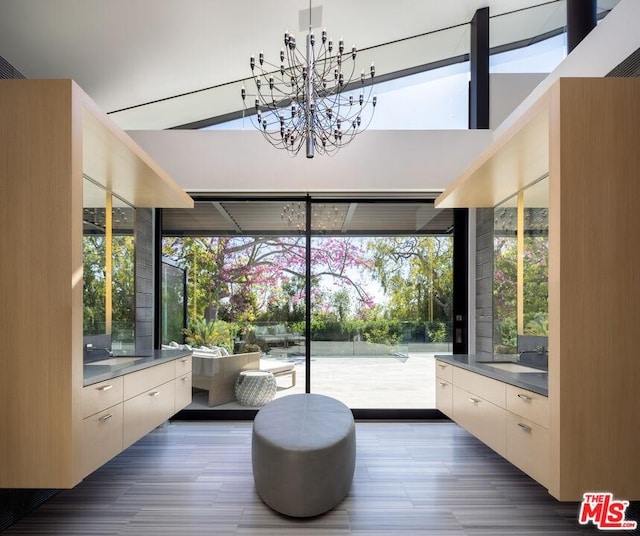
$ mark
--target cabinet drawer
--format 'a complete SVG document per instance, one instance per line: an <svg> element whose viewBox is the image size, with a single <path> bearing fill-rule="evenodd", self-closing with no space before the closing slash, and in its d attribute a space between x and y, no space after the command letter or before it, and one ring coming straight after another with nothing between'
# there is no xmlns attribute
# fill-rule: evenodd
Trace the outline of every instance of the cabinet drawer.
<svg viewBox="0 0 640 536"><path fill-rule="evenodd" d="M453 419L453 387L451 383L441 378L436 378L436 408L449 417Z"/></svg>
<svg viewBox="0 0 640 536"><path fill-rule="evenodd" d="M192 371L192 360L191 356L186 356L175 360L175 377L177 378L187 373Z"/></svg>
<svg viewBox="0 0 640 536"><path fill-rule="evenodd" d="M110 380L87 386L83 388L83 418L90 416L123 401L123 378L119 377Z"/></svg>
<svg viewBox="0 0 640 536"><path fill-rule="evenodd" d="M436 377L448 382L452 382L452 372L453 366L447 363L437 360L436 361Z"/></svg>
<svg viewBox="0 0 640 536"><path fill-rule="evenodd" d="M175 402L175 379L162 385L153 388L124 402L124 448L126 448L169 418L174 414ZM175 366L170 362L173 371Z"/></svg>
<svg viewBox="0 0 640 536"><path fill-rule="evenodd" d="M506 423L506 446L507 450L505 458L541 484L546 487L548 486L549 464L549 439L548 430L536 424L517 415L507 412Z"/></svg>
<svg viewBox="0 0 640 536"><path fill-rule="evenodd" d="M124 400L127 400L141 393L148 391L154 387L175 379L175 373L176 367L175 362L171 361L162 364L150 367L128 374L124 378Z"/></svg>
<svg viewBox="0 0 640 536"><path fill-rule="evenodd" d="M88 475L116 455L120 453L123 447L123 405L121 403L88 417L83 420L82 468L84 476Z"/></svg>
<svg viewBox="0 0 640 536"><path fill-rule="evenodd" d="M543 427L548 429L549 415L549 409L548 398L542 395L510 385L506 385L506 408L513 413L521 416Z"/></svg>
<svg viewBox="0 0 640 536"><path fill-rule="evenodd" d="M192 381L191 372L175 379L175 401L174 414L190 404L192 401Z"/></svg>
<svg viewBox="0 0 640 536"><path fill-rule="evenodd" d="M472 393L502 408L506 408L506 385L501 382L473 372L468 371L459 367L454 367L453 374L453 384L470 393Z"/></svg>
<svg viewBox="0 0 640 536"><path fill-rule="evenodd" d="M501 455L505 457L505 426L506 410L474 394L468 392L453 385L453 415L455 421L468 431Z"/></svg>

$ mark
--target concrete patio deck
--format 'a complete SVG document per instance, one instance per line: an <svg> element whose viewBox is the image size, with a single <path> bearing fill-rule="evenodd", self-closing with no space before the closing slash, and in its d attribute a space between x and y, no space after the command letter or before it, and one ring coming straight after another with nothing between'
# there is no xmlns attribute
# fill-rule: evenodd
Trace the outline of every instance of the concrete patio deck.
<svg viewBox="0 0 640 536"><path fill-rule="evenodd" d="M435 408L435 364L434 355L452 353L446 350L434 352L410 352L406 355L342 356L311 356L311 392L332 396L354 409L418 409ZM277 378L278 388L276 398L291 394L304 392L306 367L304 361L304 356L293 355L281 356L279 360L287 360L295 363L297 382L295 387L291 387L291 376ZM193 403L186 409L247 409L235 402L209 408L207 404L207 393L203 392L194 392Z"/></svg>

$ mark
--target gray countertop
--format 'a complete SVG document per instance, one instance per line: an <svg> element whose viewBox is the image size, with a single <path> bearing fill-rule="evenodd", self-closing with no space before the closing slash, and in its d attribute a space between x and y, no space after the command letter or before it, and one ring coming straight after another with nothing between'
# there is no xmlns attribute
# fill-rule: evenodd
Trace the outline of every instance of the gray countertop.
<svg viewBox="0 0 640 536"><path fill-rule="evenodd" d="M162 349L164 350L154 350L144 355L122 355L106 356L94 362L85 362L83 368L83 385L86 386L104 381L150 367L191 355L191 351L182 349L170 350Z"/></svg>
<svg viewBox="0 0 640 536"><path fill-rule="evenodd" d="M493 367L491 364L510 363L518 364L517 359L513 357L482 355L452 354L454 355L435 355L436 359L491 378L540 394L544 396L548 396L548 373L545 369L538 372L514 372ZM531 365L524 365L528 367Z"/></svg>

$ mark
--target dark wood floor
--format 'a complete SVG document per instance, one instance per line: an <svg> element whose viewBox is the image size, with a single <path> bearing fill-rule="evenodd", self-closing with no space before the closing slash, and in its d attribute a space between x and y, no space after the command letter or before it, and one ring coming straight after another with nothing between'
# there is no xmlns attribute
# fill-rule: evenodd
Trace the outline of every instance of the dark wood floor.
<svg viewBox="0 0 640 536"><path fill-rule="evenodd" d="M446 421L414 423L358 422L357 427L357 465L352 489L345 501L328 514L310 520L294 520L276 514L261 502L254 490L250 456L251 422L174 422L155 431L100 469L75 488L61 492L39 508L6 530L4 534L137 536L186 535L385 535L545 535L602 534L593 527L582 527L577 524L577 503L558 503L537 484L454 424Z"/></svg>

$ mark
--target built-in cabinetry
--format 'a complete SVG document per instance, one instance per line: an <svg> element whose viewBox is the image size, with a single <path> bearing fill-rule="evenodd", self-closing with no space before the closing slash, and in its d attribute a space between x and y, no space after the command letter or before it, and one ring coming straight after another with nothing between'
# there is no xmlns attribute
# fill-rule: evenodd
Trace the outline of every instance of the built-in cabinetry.
<svg viewBox="0 0 640 536"><path fill-rule="evenodd" d="M191 356L184 356L177 359L129 373L101 382L83 387L83 471L85 475L90 473L172 416L191 402Z"/></svg>
<svg viewBox="0 0 640 536"><path fill-rule="evenodd" d="M589 79L559 79L528 108L507 118L492 146L437 199L436 207L495 207L548 174L549 232L548 330L548 470L546 484L551 494L561 500L581 500L584 492L607 491L624 500L640 500L640 390L637 385L640 374L638 327L640 312L640 250L637 246L640 208L640 121L640 80L636 78L611 78ZM454 418L456 398L452 398Z"/></svg>
<svg viewBox="0 0 640 536"><path fill-rule="evenodd" d="M548 485L549 464L548 451L549 439L548 428L549 416L548 397L438 360L436 364L437 385L436 394L436 405L440 410L505 458L544 486Z"/></svg>
<svg viewBox="0 0 640 536"><path fill-rule="evenodd" d="M83 375L83 250L83 176L134 207L193 207L193 201L173 180L95 105L74 82L67 80L2 80L0 84L0 226L3 234L0 243L0 339L3 343L0 358L0 488L65 488L74 486L109 453L125 446L123 437L96 429L93 438L84 419L96 415L100 423L126 424L125 392L127 384L122 377L103 391L103 400L85 394ZM84 446L91 440L105 451L94 459L85 455ZM166 382L177 381L174 374Z"/></svg>

